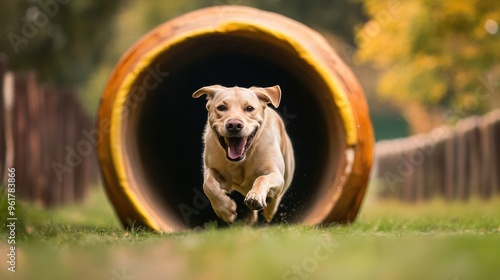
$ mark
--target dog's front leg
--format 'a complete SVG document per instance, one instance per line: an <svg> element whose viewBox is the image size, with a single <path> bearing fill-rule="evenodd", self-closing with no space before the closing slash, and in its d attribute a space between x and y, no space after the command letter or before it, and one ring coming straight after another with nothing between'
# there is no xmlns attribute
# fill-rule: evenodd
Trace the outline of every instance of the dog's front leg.
<svg viewBox="0 0 500 280"><path fill-rule="evenodd" d="M204 192L209 199L211 203L212 207L217 215L219 217L227 223L232 224L236 218L237 214L236 211L237 207L235 202L229 197L229 193L221 187L222 178L216 170L210 168L205 171L205 175L203 188Z"/></svg>
<svg viewBox="0 0 500 280"><path fill-rule="evenodd" d="M258 177L254 182L252 189L248 192L245 198L245 203L250 209L255 210L260 210L265 208L264 212L264 216L267 222L271 221L277 209L278 204L282 194L284 185L284 180L282 175L278 172L272 172L268 174ZM267 203L266 201L269 197L270 205L269 209L266 208Z"/></svg>

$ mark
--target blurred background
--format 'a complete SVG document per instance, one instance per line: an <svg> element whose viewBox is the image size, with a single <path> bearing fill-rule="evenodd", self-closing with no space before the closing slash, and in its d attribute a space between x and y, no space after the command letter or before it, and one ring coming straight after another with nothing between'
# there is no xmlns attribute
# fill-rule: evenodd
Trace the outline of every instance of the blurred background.
<svg viewBox="0 0 500 280"><path fill-rule="evenodd" d="M339 279L499 279L498 259L500 226L500 29L500 0L188 0L182 1L160 0L137 1L129 0L1 0L0 5L0 220L6 222L9 217L6 181L15 172L16 186L16 232L1 226L0 252L12 251L6 236L16 236L18 273L12 274L1 266L0 279L153 279L159 277L177 279L287 279L331 279L334 274ZM96 114L104 87L114 66L125 51L142 36L161 23L192 10L215 5L245 5L279 13L299 21L320 32L355 73L366 94L377 141L370 185L358 220L350 226L310 227L299 225L248 228L239 225L219 231L213 223L203 231L168 234L147 232L137 228L123 229L103 191L96 156ZM325 258L318 259L316 252L328 244ZM308 274L290 274L302 266Z"/></svg>
<svg viewBox="0 0 500 280"><path fill-rule="evenodd" d="M198 8L225 4L245 5L276 12L297 20L322 33L336 50L345 63L352 67L366 94L378 143L373 180L379 182L381 196L390 195L411 200L442 195L451 199L468 197L476 193L486 197L500 193L498 178L490 174L498 172L498 114L493 111L500 106L499 90L500 84L500 3L495 0L465 0L432 2L424 0L334 0L198 0L176 1L89 0L81 1L48 0L44 1L1 1L0 6L0 47L4 84L16 84L16 103L10 106L11 97L3 97L4 112L12 112L10 119L2 115L1 170L13 163L28 167L17 175L26 178L27 185L40 186L21 195L45 205L83 199L87 186L98 183L97 163L90 151L94 147L78 146L82 128L91 135L101 94L115 63L132 44L154 27L176 16ZM55 191L53 195L45 195L47 187L57 183L70 184ZM7 147L14 142L23 143L18 152L10 153ZM49 148L55 134L62 141L57 148ZM68 155L76 167L58 164ZM53 127L43 125L52 118L63 121ZM489 113L488 117L462 121L471 116L480 116ZM38 159L35 150L50 154ZM423 138L411 138L415 135L428 135ZM19 103L24 99L32 102Z"/></svg>

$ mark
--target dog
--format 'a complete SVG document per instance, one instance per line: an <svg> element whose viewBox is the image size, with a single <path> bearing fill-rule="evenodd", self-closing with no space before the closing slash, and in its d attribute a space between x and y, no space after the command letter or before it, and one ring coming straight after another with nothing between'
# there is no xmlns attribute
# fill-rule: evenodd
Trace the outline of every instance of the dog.
<svg viewBox="0 0 500 280"><path fill-rule="evenodd" d="M192 94L192 98L198 98L206 95L207 102L208 118L203 135L204 145L203 159L204 171L204 180L203 189L217 215L228 224L232 224L237 216L237 204L228 196L234 189L245 197L244 202L251 211L249 216L244 220L246 224L255 224L258 218L258 211L263 210L263 215L268 224L273 219L282 198L291 183L295 167L294 153L291 141L285 129L284 122L276 111L268 107L269 103L277 109L281 99L281 90L279 86L242 88L238 87L226 87L219 85L214 85L201 88Z"/></svg>

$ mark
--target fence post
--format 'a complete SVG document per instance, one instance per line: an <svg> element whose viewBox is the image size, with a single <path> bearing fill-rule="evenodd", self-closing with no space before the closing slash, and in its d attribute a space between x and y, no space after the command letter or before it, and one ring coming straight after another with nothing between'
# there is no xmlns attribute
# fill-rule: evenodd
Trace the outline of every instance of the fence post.
<svg viewBox="0 0 500 280"><path fill-rule="evenodd" d="M64 178L67 173L60 173L58 174L55 168L60 168L54 164L59 164L66 165L64 154L65 147L64 146L64 139L63 130L64 120L61 111L63 108L61 98L57 93L55 87L45 87L45 97L47 129L45 137L47 146L47 158L50 158L50 172L47 178L49 188L46 194L46 201L48 206L54 206L63 203L62 194L62 186ZM54 139L57 139L57 143L54 143Z"/></svg>
<svg viewBox="0 0 500 280"><path fill-rule="evenodd" d="M491 182L492 188L494 193L500 194L500 144L500 109L489 113L490 118L489 125L489 130L491 133L492 137L490 138L493 144L490 146L492 151L490 155L492 161L490 174L492 183Z"/></svg>
<svg viewBox="0 0 500 280"><path fill-rule="evenodd" d="M28 122L26 123L27 131L27 146L25 147L27 151L26 164L26 172L28 176L27 183L31 187L30 196L31 200L40 204L44 204L42 199L45 186L41 184L41 154L40 121L41 123L40 114L40 91L37 79L37 76L35 72L30 72L27 76L27 84L26 88L27 92L27 116Z"/></svg>
<svg viewBox="0 0 500 280"><path fill-rule="evenodd" d="M24 187L16 189L16 194L25 199L31 200L31 185L28 183L30 179L28 174L29 170L26 168L29 155L27 150L28 144L28 128L27 126L29 122L28 113L27 78L23 75L14 75L14 93L15 99L13 105L12 123L13 127L12 127L14 143L13 147L14 149L14 166L16 169L16 181L18 185Z"/></svg>
<svg viewBox="0 0 500 280"><path fill-rule="evenodd" d="M0 179L0 185L3 185L4 181L4 174L7 170L8 167L6 161L7 152L6 141L6 116L7 112L5 108L4 99L4 78L6 70L6 56L0 53L0 121Z"/></svg>

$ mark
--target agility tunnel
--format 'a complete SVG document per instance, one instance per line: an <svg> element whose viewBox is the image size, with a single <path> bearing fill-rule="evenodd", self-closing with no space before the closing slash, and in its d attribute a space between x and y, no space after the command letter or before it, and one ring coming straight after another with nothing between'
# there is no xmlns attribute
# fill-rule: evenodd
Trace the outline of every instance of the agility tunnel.
<svg viewBox="0 0 500 280"><path fill-rule="evenodd" d="M206 8L182 15L159 26L144 36L130 48L116 65L103 94L97 120L99 134L98 155L107 194L124 226L144 226L157 231L171 232L195 228L218 219L203 192L202 159L202 135L207 116L204 100L192 99L192 93L203 86L215 84L246 87L281 85L282 101L277 111L282 115L295 150L296 170L292 185L284 197L273 222L282 223L300 223L310 225L352 222L356 217L366 189L372 160L373 132L366 101L361 88L353 74L320 34L302 24L281 15L241 6L223 6ZM234 199L243 207L242 198L235 194Z"/></svg>

